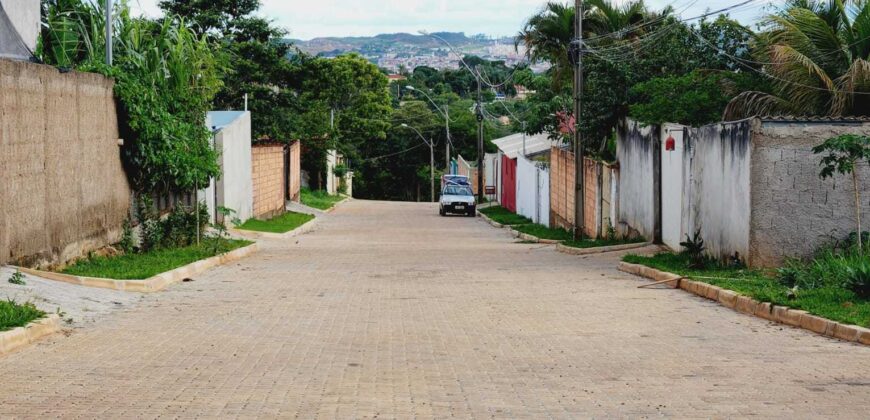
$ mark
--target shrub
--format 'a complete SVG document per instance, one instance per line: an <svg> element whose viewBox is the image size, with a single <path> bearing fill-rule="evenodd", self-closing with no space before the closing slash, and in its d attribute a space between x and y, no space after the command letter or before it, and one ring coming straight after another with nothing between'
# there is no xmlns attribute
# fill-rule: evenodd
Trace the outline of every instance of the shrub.
<svg viewBox="0 0 870 420"><path fill-rule="evenodd" d="M704 269L710 264L710 258L706 256L705 252L706 248L699 228L691 238L687 233L686 235L686 241L679 243L684 249L682 254L688 257L688 267L694 269Z"/></svg>
<svg viewBox="0 0 870 420"><path fill-rule="evenodd" d="M196 243L197 237L201 237L205 229L208 225L209 217L207 206L205 203L200 203L198 215L196 207L188 209L181 205L177 205L162 223L164 233L163 246L170 247L184 247Z"/></svg>
<svg viewBox="0 0 870 420"><path fill-rule="evenodd" d="M805 261L795 259L787 261L785 265L777 271L777 279L782 285L808 290L830 287L845 289L852 291L858 296L865 299L870 297L870 258L855 245L846 248L833 246L827 246L818 251L812 259Z"/></svg>

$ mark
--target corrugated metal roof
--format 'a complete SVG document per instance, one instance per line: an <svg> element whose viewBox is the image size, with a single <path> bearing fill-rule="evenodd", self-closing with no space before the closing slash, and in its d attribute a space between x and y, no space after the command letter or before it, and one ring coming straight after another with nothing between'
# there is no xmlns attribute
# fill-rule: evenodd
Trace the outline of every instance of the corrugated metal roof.
<svg viewBox="0 0 870 420"><path fill-rule="evenodd" d="M530 136L526 134L524 143L523 133L518 133L498 139L492 141L504 155L511 159L515 158L523 153L525 143L525 156L534 155L548 150L553 146L558 145L558 142L553 141L548 138L548 134L544 133Z"/></svg>
<svg viewBox="0 0 870 420"><path fill-rule="evenodd" d="M842 117L820 116L766 116L764 117L759 117L762 122L802 122L825 123L843 123L870 122L870 116L850 116Z"/></svg>

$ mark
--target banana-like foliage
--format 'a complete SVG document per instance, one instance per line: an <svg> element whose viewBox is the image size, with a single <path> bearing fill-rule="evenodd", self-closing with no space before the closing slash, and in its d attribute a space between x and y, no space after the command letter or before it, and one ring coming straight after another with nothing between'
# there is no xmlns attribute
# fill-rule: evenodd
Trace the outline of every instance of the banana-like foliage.
<svg viewBox="0 0 870 420"><path fill-rule="evenodd" d="M170 15L158 21L141 18L132 18L126 1L119 1L112 20L113 66L104 65L106 44L103 2L92 2L88 0L48 0L43 3L42 59L48 64L81 70L100 72L116 79L115 93L120 102L127 137L132 141L125 143L125 154L131 165L130 177L137 189L155 191L183 191L207 184L209 178L219 176L216 154L209 145L210 134L204 124L206 112L210 109L213 98L222 86L221 76L224 72L218 47L204 35L199 35L182 19Z"/></svg>
<svg viewBox="0 0 870 420"><path fill-rule="evenodd" d="M870 9L868 0L790 0L781 12L767 16L764 22L766 30L755 39L756 60L763 63L763 72L774 84L774 93L744 92L731 101L725 112L726 120L755 115L774 115L863 116L870 115Z"/></svg>

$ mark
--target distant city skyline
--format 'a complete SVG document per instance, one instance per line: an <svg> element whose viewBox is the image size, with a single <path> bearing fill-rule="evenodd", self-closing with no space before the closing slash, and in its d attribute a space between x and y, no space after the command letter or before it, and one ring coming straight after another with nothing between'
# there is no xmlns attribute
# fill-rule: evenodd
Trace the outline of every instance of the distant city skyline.
<svg viewBox="0 0 870 420"><path fill-rule="evenodd" d="M371 36L384 33L416 33L421 30L434 31L464 32L469 35L480 34L496 37L516 35L528 18L543 8L547 1L539 0L364 0L328 0L310 1L288 0L262 0L263 5L259 14L275 21L277 25L288 30L290 38L306 40L323 37ZM658 9L671 5L686 18L701 15L707 10L717 10L740 3L740 0L647 0L648 6ZM764 6L774 2L762 0L756 0L736 10L732 16L745 23L752 23L761 13ZM157 0L130 0L134 13L154 17L161 15Z"/></svg>

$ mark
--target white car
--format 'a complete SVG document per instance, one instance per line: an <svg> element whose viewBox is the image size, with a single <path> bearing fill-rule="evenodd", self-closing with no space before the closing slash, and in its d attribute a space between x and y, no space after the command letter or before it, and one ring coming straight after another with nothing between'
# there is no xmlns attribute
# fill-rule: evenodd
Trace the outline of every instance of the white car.
<svg viewBox="0 0 870 420"><path fill-rule="evenodd" d="M461 214L474 217L476 214L476 202L471 188L463 185L447 185L442 191L440 202L439 214L445 217L448 213Z"/></svg>

